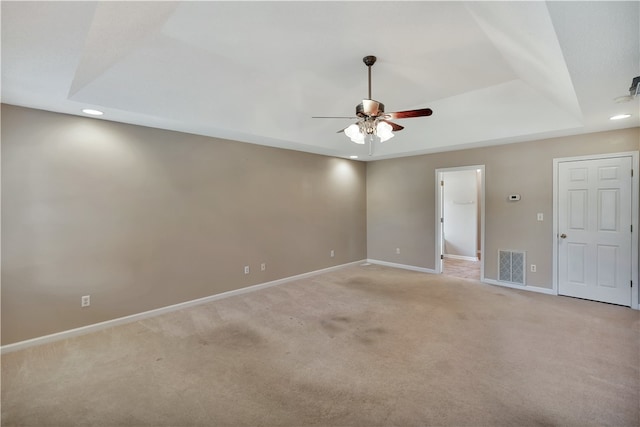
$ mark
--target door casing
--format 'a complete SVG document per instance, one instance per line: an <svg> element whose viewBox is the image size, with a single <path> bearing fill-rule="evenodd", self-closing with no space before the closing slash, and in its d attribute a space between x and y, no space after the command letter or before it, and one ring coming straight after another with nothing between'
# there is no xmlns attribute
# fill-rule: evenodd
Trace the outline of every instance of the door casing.
<svg viewBox="0 0 640 427"><path fill-rule="evenodd" d="M440 184L442 173L469 170L480 170L481 192L479 202L481 203L480 210L480 227L479 231L480 235L480 265L481 269L480 280L484 282L485 242L485 165L473 165L447 168L440 168L435 170L435 174L436 180L435 184L436 204L436 218L435 261L435 274L442 274L442 262L441 255L443 255L443 225L441 221L443 206L442 188Z"/></svg>

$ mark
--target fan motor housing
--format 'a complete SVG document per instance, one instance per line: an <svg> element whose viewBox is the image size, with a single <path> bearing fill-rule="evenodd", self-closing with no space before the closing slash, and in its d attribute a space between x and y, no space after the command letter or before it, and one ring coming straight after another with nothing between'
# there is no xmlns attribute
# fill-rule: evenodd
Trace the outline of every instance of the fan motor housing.
<svg viewBox="0 0 640 427"><path fill-rule="evenodd" d="M356 115L359 117L377 117L384 114L384 104L374 100L366 99L356 106Z"/></svg>

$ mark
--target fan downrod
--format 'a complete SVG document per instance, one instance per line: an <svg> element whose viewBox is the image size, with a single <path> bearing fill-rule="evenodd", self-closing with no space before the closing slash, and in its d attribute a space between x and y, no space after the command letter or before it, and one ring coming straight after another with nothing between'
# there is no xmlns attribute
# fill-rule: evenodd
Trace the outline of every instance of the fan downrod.
<svg viewBox="0 0 640 427"><path fill-rule="evenodd" d="M371 99L371 69L372 65L376 62L377 58L374 55L364 56L363 61L368 68L368 99Z"/></svg>

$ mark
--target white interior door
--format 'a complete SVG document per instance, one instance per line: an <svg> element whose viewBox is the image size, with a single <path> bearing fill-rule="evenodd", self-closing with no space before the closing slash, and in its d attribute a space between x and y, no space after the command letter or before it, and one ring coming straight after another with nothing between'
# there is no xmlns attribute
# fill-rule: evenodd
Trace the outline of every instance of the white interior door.
<svg viewBox="0 0 640 427"><path fill-rule="evenodd" d="M566 161L558 164L558 294L629 306L631 305L632 249L632 158L628 156L589 160Z"/></svg>

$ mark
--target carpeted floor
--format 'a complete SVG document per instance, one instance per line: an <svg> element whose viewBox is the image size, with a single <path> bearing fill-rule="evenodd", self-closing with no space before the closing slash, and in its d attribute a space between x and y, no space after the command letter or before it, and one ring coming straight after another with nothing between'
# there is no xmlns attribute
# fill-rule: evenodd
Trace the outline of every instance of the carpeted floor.
<svg viewBox="0 0 640 427"><path fill-rule="evenodd" d="M483 285L478 282L371 265L355 266L55 343L7 354L2 357L2 425L59 426L548 426L640 426L640 312L623 307Z"/></svg>

